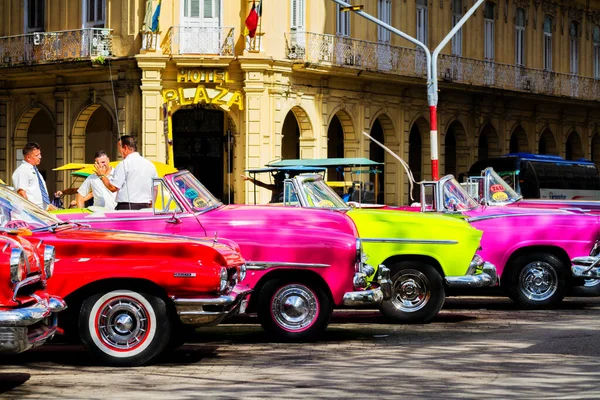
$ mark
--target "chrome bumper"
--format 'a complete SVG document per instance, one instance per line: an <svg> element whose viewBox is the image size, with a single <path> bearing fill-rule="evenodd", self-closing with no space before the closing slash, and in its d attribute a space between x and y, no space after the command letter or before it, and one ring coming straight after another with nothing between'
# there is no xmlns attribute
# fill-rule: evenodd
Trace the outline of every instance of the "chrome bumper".
<svg viewBox="0 0 600 400"><path fill-rule="evenodd" d="M43 344L54 335L57 329L57 313L67 308L62 298L50 296L46 299L33 295L37 302L29 306L15 309L5 310L0 310L0 353L19 353Z"/></svg>
<svg viewBox="0 0 600 400"><path fill-rule="evenodd" d="M171 297L176 309L182 323L189 325L198 326L215 325L219 323L229 315L244 312L248 304L249 295L252 291L249 287L236 285L230 294L216 297L196 298L181 298Z"/></svg>
<svg viewBox="0 0 600 400"><path fill-rule="evenodd" d="M445 281L448 287L453 288L477 288L489 286L495 286L497 283L497 274L495 265L488 262L484 262L482 268L482 272L478 274L472 274L461 276L449 276L445 277Z"/></svg>
<svg viewBox="0 0 600 400"><path fill-rule="evenodd" d="M591 279L600 278L600 256L585 256L581 257L576 257L571 260L572 264L571 269L573 276L576 277Z"/></svg>
<svg viewBox="0 0 600 400"><path fill-rule="evenodd" d="M391 298L392 288L389 269L383 265L379 265L376 281L379 287L374 289L356 291L345 293L343 297L343 304L346 306L354 306L374 304L378 304ZM366 281L360 273L356 273L354 279L354 286L359 288L363 281Z"/></svg>

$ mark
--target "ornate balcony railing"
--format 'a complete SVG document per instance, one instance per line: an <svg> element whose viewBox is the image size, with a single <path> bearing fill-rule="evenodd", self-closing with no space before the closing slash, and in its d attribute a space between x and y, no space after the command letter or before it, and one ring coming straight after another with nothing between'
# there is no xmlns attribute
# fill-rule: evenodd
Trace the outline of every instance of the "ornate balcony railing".
<svg viewBox="0 0 600 400"><path fill-rule="evenodd" d="M600 100L600 80L580 76L499 63L441 54L438 61L438 76L440 80L469 85L556 96L570 97L585 100ZM286 36L287 58L312 63L347 67L420 78L426 78L426 61L424 53L414 48L409 48L324 34L292 32Z"/></svg>
<svg viewBox="0 0 600 400"><path fill-rule="evenodd" d="M201 27L173 26L169 30L161 46L163 54L175 55L192 54L227 56L234 57L234 28L228 27Z"/></svg>
<svg viewBox="0 0 600 400"><path fill-rule="evenodd" d="M14 36L0 37L0 67L7 67L21 65L29 65L53 63L59 62L112 56L112 36L109 29L88 28L76 30L49 32L39 32Z"/></svg>

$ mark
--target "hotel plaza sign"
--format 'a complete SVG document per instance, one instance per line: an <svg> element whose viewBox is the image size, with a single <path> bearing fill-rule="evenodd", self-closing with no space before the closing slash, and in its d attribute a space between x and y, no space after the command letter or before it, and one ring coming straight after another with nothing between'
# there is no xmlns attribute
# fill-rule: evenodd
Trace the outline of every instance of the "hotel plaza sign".
<svg viewBox="0 0 600 400"><path fill-rule="evenodd" d="M234 83L234 80L230 80L228 71L211 69L179 69L177 73L177 87L173 88L163 89L162 93L163 103L168 105L171 109L175 106L181 106L197 104L202 104L225 105L230 108L236 104L240 111L244 109L243 102L243 96L241 91L236 90L232 91L225 87L226 84ZM190 83L197 84L195 87L189 87ZM213 87L207 87L207 85L216 85Z"/></svg>

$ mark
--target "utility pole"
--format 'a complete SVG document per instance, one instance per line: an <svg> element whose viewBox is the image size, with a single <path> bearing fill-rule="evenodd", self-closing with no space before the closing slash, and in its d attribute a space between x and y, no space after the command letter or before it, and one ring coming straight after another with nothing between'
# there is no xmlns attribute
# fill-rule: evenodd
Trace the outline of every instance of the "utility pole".
<svg viewBox="0 0 600 400"><path fill-rule="evenodd" d="M478 0L459 21L435 49L432 54L425 44L419 41L411 36L363 11L362 6L352 5L342 0L331 0L343 7L343 11L351 11L413 43L422 49L425 52L427 69L426 73L427 79L427 96L430 114L430 132L431 154L431 165L432 179L439 180L438 155L437 107L438 99L437 59L442 49L461 28L464 24L476 10L485 0Z"/></svg>

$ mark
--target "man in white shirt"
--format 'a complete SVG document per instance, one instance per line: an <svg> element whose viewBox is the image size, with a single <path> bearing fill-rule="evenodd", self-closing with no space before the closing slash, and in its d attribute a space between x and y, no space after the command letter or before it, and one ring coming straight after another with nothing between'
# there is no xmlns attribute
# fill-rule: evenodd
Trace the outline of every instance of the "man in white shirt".
<svg viewBox="0 0 600 400"><path fill-rule="evenodd" d="M158 173L154 164L140 155L137 151L137 147L134 139L131 135L126 135L121 137L117 143L119 151L123 159L114 170L113 176L110 180L107 175L108 170L106 166L95 164L96 174L109 191L117 193L116 199L117 203L116 210L137 210L151 207L153 198L153 188L152 179L158 177Z"/></svg>
<svg viewBox="0 0 600 400"><path fill-rule="evenodd" d="M55 210L56 208L51 204L48 193L46 184L44 179L40 173L37 167L41 162L42 156L40 146L34 142L28 142L23 149L23 161L15 171L12 176L13 186L16 190L18 194L24 198L29 200L44 210Z"/></svg>
<svg viewBox="0 0 600 400"><path fill-rule="evenodd" d="M116 201L116 193L111 192L104 184L99 176L95 174L89 175L78 189L76 196L76 203L78 208L83 208L84 206L86 196L92 191L94 201L93 206L100 207L110 210L114 210L117 204ZM114 169L109 164L110 160L104 151L100 150L94 155L95 164L108 168L107 169L106 177L110 180L113 176Z"/></svg>

